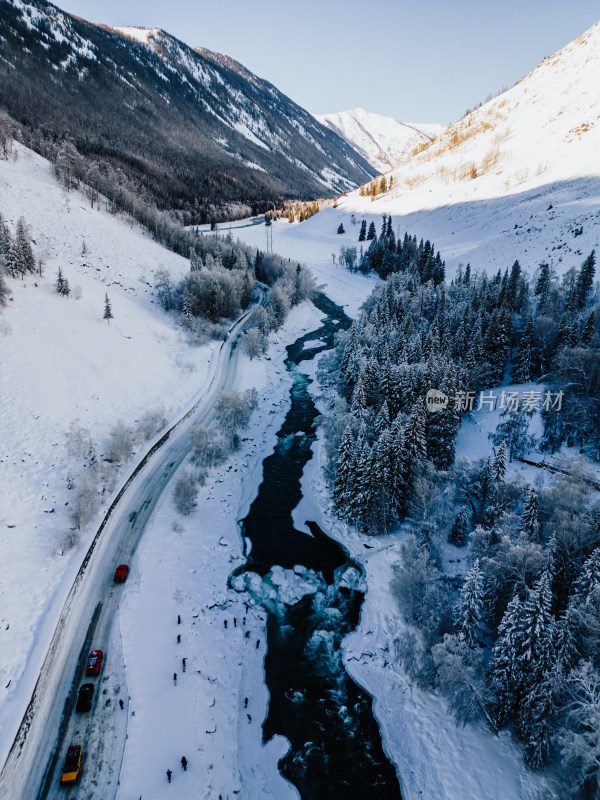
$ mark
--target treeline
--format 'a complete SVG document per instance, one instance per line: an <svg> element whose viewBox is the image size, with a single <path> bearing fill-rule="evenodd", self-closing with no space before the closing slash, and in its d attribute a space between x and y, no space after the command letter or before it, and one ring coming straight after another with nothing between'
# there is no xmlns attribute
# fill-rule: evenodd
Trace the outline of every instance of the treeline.
<svg viewBox="0 0 600 800"><path fill-rule="evenodd" d="M572 268L559 281L547 264L542 264L531 282L517 263L492 277L461 267L451 284L420 280L418 270L394 273L377 286L351 330L339 333L336 350L320 366L320 380L340 394L325 422L334 503L341 517L371 535L389 530L408 517L415 534L409 535L392 589L409 627L396 643L397 655L416 680L445 692L460 722L479 717L495 728L509 727L524 744L527 762L536 768L552 760L564 761L564 776L573 797L594 798L600 790L597 733L600 720L600 511L597 476L575 460L560 473L554 485L539 492L519 479L507 480L507 461L535 445L528 426L532 414L541 410L545 425L540 447L553 450L563 443L577 446L591 458L600 460L600 344L594 251L578 269ZM506 405L493 440L495 448L481 461L455 463L455 440L462 414L494 395L493 387L543 379L536 404ZM464 580L448 577L443 567L446 542L467 548L471 568ZM445 410L428 413L423 399L430 388L447 395Z"/></svg>
<svg viewBox="0 0 600 800"><path fill-rule="evenodd" d="M155 275L155 288L159 301L166 311L180 313L183 326L199 333L218 335L218 327L207 330L205 320L216 325L224 320L231 320L248 307L252 299L256 280L270 287L266 308L256 314L256 331L251 338L260 338L251 348L252 356L264 349L268 333L282 325L292 307L311 297L314 290L314 281L310 272L300 264L285 260L278 255L252 249L238 242L212 236L197 237L190 251L190 271L180 282L174 283L168 270L159 270Z"/></svg>
<svg viewBox="0 0 600 800"><path fill-rule="evenodd" d="M394 186L394 176L390 175L388 179L384 174L378 178L376 178L370 182L359 187L359 196L370 196L373 202L378 195L384 194Z"/></svg>
<svg viewBox="0 0 600 800"><path fill-rule="evenodd" d="M397 567L392 589L408 627L396 641L396 654L414 680L444 693L459 723L480 718L495 730L508 727L523 744L526 762L535 769L553 761L564 784L561 796L592 800L600 790L600 765L597 758L600 701L600 507L592 471L573 461L568 475L560 475L554 485L539 492L519 479L506 480L506 463L497 453L474 464L463 463L449 480L431 480L429 487L432 498L415 535L410 535L402 550L402 564ZM440 492L451 492L470 509L464 519L480 519L469 536L468 560L471 566L463 581L449 578L442 568L441 545L448 528L448 506L439 505ZM478 513L470 515L473 502Z"/></svg>
<svg viewBox="0 0 600 800"><path fill-rule="evenodd" d="M600 459L600 434L598 330L594 308L599 299L593 290L594 256L592 252L579 270L571 269L558 284L543 264L532 288L518 263L492 277L472 274L468 264L448 286L419 278L418 268L410 273L394 273L372 293L359 322L340 334L336 351L328 361L323 378L330 383L334 374L337 388L346 403L344 414L336 420L333 447L336 474L334 496L337 507L344 518L371 532L386 530L408 511L417 477L429 462L438 469L449 469L454 462L455 439L462 411L471 409L478 392L501 385L510 364L513 380L522 383L549 376L551 391L563 393L560 413L555 403L539 402L546 428L542 448L555 449L561 441L582 446L592 458ZM505 439L511 457L521 455L528 440L529 417L535 408L506 407L498 444ZM449 397L447 408L435 414L426 414L424 400L428 389L438 389Z"/></svg>
<svg viewBox="0 0 600 800"><path fill-rule="evenodd" d="M5 305L11 293L4 276L23 279L28 274L36 272L41 275L42 265L40 260L36 260L26 222L22 217L17 221L14 237L4 217L0 211L0 308Z"/></svg>
<svg viewBox="0 0 600 800"><path fill-rule="evenodd" d="M362 220L358 238L358 242L370 241L366 250L361 246L360 254L357 259L356 248L342 248L339 260L351 270L358 270L365 274L374 272L384 279L394 272L412 273L421 284L433 280L434 287L440 284L445 280L445 265L439 252L429 240L417 242L417 237L405 233L403 240L397 239L392 226L392 217L384 214L380 235L377 236L374 222L371 222L367 230L366 220Z"/></svg>

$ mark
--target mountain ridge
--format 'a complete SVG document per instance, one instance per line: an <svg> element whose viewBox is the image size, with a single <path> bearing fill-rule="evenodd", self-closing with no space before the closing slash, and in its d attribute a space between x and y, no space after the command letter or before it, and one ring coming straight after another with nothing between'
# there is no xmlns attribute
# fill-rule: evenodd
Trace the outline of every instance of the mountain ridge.
<svg viewBox="0 0 600 800"><path fill-rule="evenodd" d="M437 136L444 130L444 126L436 124L405 123L394 118L366 111L362 108L356 107L345 111L321 115L314 115L316 119L343 138L360 153L376 169L382 173L390 170L406 159L415 147L429 141Z"/></svg>
<svg viewBox="0 0 600 800"><path fill-rule="evenodd" d="M226 204L243 203L245 213L264 209L275 200L306 199L347 191L374 174L373 168L344 141L320 125L312 116L280 91L232 60L201 48L197 51L160 29L118 28L96 25L68 14L45 0L7 0L0 5L0 105L20 123L25 141L44 155L45 142L61 142L67 134L83 157L119 168L131 182L134 192L155 202L159 208L178 211L185 223L205 222Z"/></svg>

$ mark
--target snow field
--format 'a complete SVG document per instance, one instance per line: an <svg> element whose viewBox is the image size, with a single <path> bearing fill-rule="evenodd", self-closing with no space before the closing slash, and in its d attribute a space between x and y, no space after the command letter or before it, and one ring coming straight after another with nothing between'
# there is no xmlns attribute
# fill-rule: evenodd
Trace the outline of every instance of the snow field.
<svg viewBox="0 0 600 800"><path fill-rule="evenodd" d="M30 275L23 281L7 280L14 297L0 315L0 486L0 753L4 759L29 698L65 598L102 511L81 535L77 547L63 551L63 535L72 528L66 479L70 470L76 479L81 467L67 454L65 434L73 420L88 430L101 459L107 434L119 420L134 428L148 410L163 408L169 419L177 416L202 389L217 344L191 348L174 321L152 302L153 271L168 268L175 279L187 271L187 261L163 248L123 220L94 208L77 191L65 195L56 183L49 163L17 144L17 160L0 161L0 209L13 229L20 215L28 222L36 253L45 257L44 276ZM59 266L71 284L71 298L62 298L53 290ZM108 291L115 317L108 326L102 319L105 295ZM110 488L101 502L104 509L109 505ZM82 298L73 298L79 285ZM88 253L81 256L84 239Z"/></svg>

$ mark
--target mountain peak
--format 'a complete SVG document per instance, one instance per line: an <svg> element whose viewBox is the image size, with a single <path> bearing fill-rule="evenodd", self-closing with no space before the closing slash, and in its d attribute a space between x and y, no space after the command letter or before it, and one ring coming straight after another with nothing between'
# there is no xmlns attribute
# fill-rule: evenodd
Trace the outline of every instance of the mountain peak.
<svg viewBox="0 0 600 800"><path fill-rule="evenodd" d="M443 131L445 126L426 124L410 124L358 107L333 114L315 115L317 119L347 141L353 147L379 172L386 172L405 160L416 146L429 142Z"/></svg>

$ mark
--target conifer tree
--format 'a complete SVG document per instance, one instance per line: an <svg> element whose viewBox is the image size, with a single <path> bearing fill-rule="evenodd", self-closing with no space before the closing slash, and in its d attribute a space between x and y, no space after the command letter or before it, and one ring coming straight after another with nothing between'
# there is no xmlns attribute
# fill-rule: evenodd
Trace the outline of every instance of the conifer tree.
<svg viewBox="0 0 600 800"><path fill-rule="evenodd" d="M524 506L522 516L522 529L532 541L537 541L539 536L539 504L537 492L533 486L531 486L528 493Z"/></svg>
<svg viewBox="0 0 600 800"><path fill-rule="evenodd" d="M514 361L512 379L513 383L527 383L531 381L533 372L533 320L531 316L523 333L518 346Z"/></svg>
<svg viewBox="0 0 600 800"><path fill-rule="evenodd" d="M59 267L56 284L55 285L57 293L61 294L63 297L67 297L70 293L70 288L67 280L64 276L60 267Z"/></svg>
<svg viewBox="0 0 600 800"><path fill-rule="evenodd" d="M345 233L345 230L343 224L344 223L340 223L337 229L337 234L341 234Z"/></svg>
<svg viewBox="0 0 600 800"><path fill-rule="evenodd" d="M105 301L104 308L103 319L107 320L107 323L110 324L110 320L113 319L113 316L110 302L107 294L105 294Z"/></svg>
<svg viewBox="0 0 600 800"><path fill-rule="evenodd" d="M489 671L490 687L492 695L492 711L497 723L501 727L509 720L513 718L517 702L517 697L515 691L518 681L517 657L521 643L520 626L521 602L516 592L504 612L498 631L498 637L494 645Z"/></svg>
<svg viewBox="0 0 600 800"><path fill-rule="evenodd" d="M373 221L371 221L371 222L368 229L367 236L367 240L372 240L376 238L376 230L375 225Z"/></svg>
<svg viewBox="0 0 600 800"><path fill-rule="evenodd" d="M448 541L456 546L461 547L466 543L468 528L468 510L466 506L462 506L457 515L452 526L449 536Z"/></svg>
<svg viewBox="0 0 600 800"><path fill-rule="evenodd" d="M1 268L0 270L0 308L6 305L7 300L9 295L9 290L5 280Z"/></svg>
<svg viewBox="0 0 600 800"><path fill-rule="evenodd" d="M345 429L342 439L338 455L336 466L336 474L333 494L334 500L339 509L343 509L348 499L347 494L350 482L353 480L352 468L355 454L355 446L353 433L350 425L348 424Z"/></svg>
<svg viewBox="0 0 600 800"><path fill-rule="evenodd" d="M595 313L596 312L592 311L589 316L585 325L582 332L581 338L581 342L582 346L589 346L592 342L595 332Z"/></svg>
<svg viewBox="0 0 600 800"><path fill-rule="evenodd" d="M576 288L577 308L584 308L593 284L595 273L595 252L593 249L591 253L583 263L577 276Z"/></svg>
<svg viewBox="0 0 600 800"><path fill-rule="evenodd" d="M367 233L366 224L366 220L362 219L358 240L359 242L363 242L366 238Z"/></svg>
<svg viewBox="0 0 600 800"><path fill-rule="evenodd" d="M537 312L539 316L543 316L549 313L550 296L552 277L550 267L546 262L540 265L540 272L535 287L534 294L539 298L538 303Z"/></svg>
<svg viewBox="0 0 600 800"><path fill-rule="evenodd" d="M492 480L496 486L504 482L507 468L508 456L508 447L505 440L502 440L495 455L492 467Z"/></svg>
<svg viewBox="0 0 600 800"><path fill-rule="evenodd" d="M455 624L458 633L463 635L469 647L477 646L480 630L483 608L483 576L479 564L479 559L476 559L471 569L467 574L460 593L459 601L455 610Z"/></svg>
<svg viewBox="0 0 600 800"><path fill-rule="evenodd" d="M15 241L18 252L19 271L22 277L27 273L34 273L36 265L35 258L24 220L21 216L17 223L15 237Z"/></svg>

